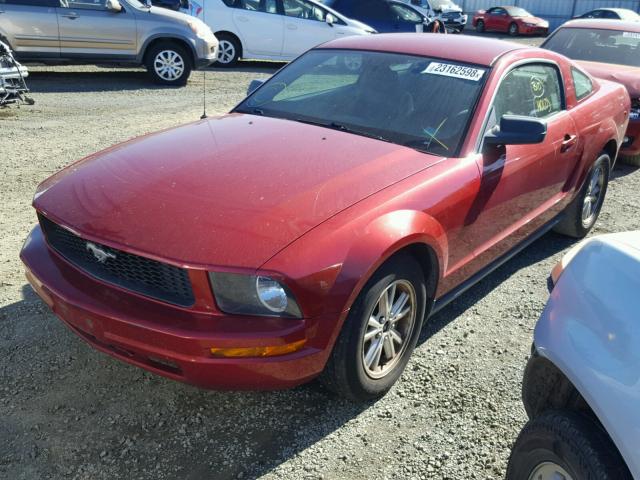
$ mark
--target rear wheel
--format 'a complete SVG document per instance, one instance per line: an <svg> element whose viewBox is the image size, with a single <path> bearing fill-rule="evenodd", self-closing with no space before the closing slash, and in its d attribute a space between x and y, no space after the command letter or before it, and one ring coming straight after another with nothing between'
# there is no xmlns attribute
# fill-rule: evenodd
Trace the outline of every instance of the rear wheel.
<svg viewBox="0 0 640 480"><path fill-rule="evenodd" d="M603 152L594 163L588 175L582 188L574 200L565 208L563 220L554 228L556 232L576 238L582 238L586 236L596 222L606 195L610 170L611 160L608 154Z"/></svg>
<svg viewBox="0 0 640 480"><path fill-rule="evenodd" d="M237 64L241 54L241 46L239 41L231 35L222 33L223 34L216 34L218 41L218 55L216 63L217 66L226 67L231 67Z"/></svg>
<svg viewBox="0 0 640 480"><path fill-rule="evenodd" d="M598 424L578 412L558 410L546 412L528 422L520 434L512 450L507 469L506 480L632 480L627 468L614 445Z"/></svg>
<svg viewBox="0 0 640 480"><path fill-rule="evenodd" d="M148 52L146 58L146 66L147 70L154 82L165 85L174 86L181 86L186 84L192 70L191 57L185 48L173 42L165 42L154 45Z"/></svg>
<svg viewBox="0 0 640 480"><path fill-rule="evenodd" d="M345 322L323 373L320 378L327 387L339 395L359 402L377 398L385 394L398 379L405 367L416 344L422 325L426 302L426 288L423 272L418 263L409 255L400 255L387 262L371 278L353 305Z"/></svg>
<svg viewBox="0 0 640 480"><path fill-rule="evenodd" d="M514 22L509 25L508 33L512 36L517 36L519 33L519 29L518 25Z"/></svg>
<svg viewBox="0 0 640 480"><path fill-rule="evenodd" d="M485 25L483 21L482 20L478 20L476 24L476 32L481 33L483 33L485 30Z"/></svg>

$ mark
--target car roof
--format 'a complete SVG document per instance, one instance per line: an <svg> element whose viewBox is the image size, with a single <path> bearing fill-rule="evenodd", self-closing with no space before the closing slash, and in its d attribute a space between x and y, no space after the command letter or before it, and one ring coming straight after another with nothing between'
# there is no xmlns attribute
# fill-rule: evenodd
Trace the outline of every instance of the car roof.
<svg viewBox="0 0 640 480"><path fill-rule="evenodd" d="M444 58L454 61L486 66L491 66L495 60L505 54L514 50L531 48L521 44L501 40L460 35L419 34L413 33L393 33L362 36L352 36L330 41L316 48L332 48L376 51L418 55L437 58Z"/></svg>
<svg viewBox="0 0 640 480"><path fill-rule="evenodd" d="M559 28L578 28L591 29L610 30L640 32L640 22L620 20L594 19L577 19L566 22Z"/></svg>

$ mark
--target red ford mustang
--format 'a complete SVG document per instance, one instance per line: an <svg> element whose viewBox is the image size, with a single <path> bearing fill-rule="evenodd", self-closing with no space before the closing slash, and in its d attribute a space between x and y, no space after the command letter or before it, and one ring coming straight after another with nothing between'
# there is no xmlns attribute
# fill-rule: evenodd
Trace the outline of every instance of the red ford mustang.
<svg viewBox="0 0 640 480"><path fill-rule="evenodd" d="M488 272L550 228L581 238L593 226L604 198L610 171L628 123L629 97L620 84L592 79L593 94L583 101L576 100L574 80L584 73L562 55L501 41L463 37L394 34L336 40L308 52L269 79L229 114L132 140L77 162L40 184L34 198L40 224L30 234L21 253L31 285L67 326L97 349L161 375L209 388L289 388L320 375L331 389L352 399L381 396L397 380L414 349L424 318L444 306Z"/></svg>
<svg viewBox="0 0 640 480"><path fill-rule="evenodd" d="M472 20L472 24L478 32L490 31L505 32L513 36L530 34L547 35L549 28L549 23L542 19L533 15L524 9L519 7L511 6L503 6L499 7L494 7L487 10L479 10L474 16Z"/></svg>
<svg viewBox="0 0 640 480"><path fill-rule="evenodd" d="M566 23L553 34L542 46L572 58L583 68L593 76L622 83L627 89L632 101L629 126L620 153L626 163L640 165L640 22L612 20L577 20ZM579 85L588 88L589 79L585 77ZM588 93L581 90L577 94L582 97Z"/></svg>

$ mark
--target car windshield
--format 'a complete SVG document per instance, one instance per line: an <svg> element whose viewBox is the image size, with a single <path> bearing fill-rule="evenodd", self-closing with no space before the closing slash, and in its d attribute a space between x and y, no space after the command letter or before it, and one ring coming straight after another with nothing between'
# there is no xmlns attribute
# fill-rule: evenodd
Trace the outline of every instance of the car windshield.
<svg viewBox="0 0 640 480"><path fill-rule="evenodd" d="M522 8L516 7L512 7L508 6L503 8L507 11L510 16L515 17L528 17L532 16L529 12Z"/></svg>
<svg viewBox="0 0 640 480"><path fill-rule="evenodd" d="M241 103L234 111L280 118L317 125L394 143L442 156L454 156L464 137L466 128L484 84L487 69L456 62L402 54L349 50L316 49L309 52L279 72Z"/></svg>
<svg viewBox="0 0 640 480"><path fill-rule="evenodd" d="M617 64L640 67L640 32L634 32L598 29L562 28L555 33L542 47L557 52L575 60L579 60Z"/></svg>
<svg viewBox="0 0 640 480"><path fill-rule="evenodd" d="M456 8L456 4L454 3L450 0L429 0L429 2L434 10L441 10L447 8Z"/></svg>

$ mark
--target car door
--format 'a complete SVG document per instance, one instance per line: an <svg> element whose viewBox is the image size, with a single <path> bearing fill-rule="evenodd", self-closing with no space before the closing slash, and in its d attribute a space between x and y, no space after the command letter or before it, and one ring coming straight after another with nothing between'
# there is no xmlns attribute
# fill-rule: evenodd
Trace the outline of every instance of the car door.
<svg viewBox="0 0 640 480"><path fill-rule="evenodd" d="M233 11L233 21L242 42L245 57L249 54L272 57L281 58L284 35L284 17L279 13L276 0L238 0Z"/></svg>
<svg viewBox="0 0 640 480"><path fill-rule="evenodd" d="M60 52L58 21L55 8L60 0L0 0L0 34L6 37L18 58L39 58L58 57Z"/></svg>
<svg viewBox="0 0 640 480"><path fill-rule="evenodd" d="M510 23L510 17L507 11L503 8L496 8L493 15L492 24L493 25L492 30L501 31L507 31Z"/></svg>
<svg viewBox="0 0 640 480"><path fill-rule="evenodd" d="M537 62L518 66L505 75L499 86L489 113L485 132L497 125L502 115L519 115L542 119L547 125L547 133L543 143L532 145L512 145L504 147L502 152L483 148L478 164L482 174L481 190L468 222L472 225L469 232L478 241L475 253L480 265L484 265L505 252L530 235L559 213L561 206L560 202L566 194L564 188L578 162L578 132L572 117L564 107L564 89L559 69L555 63Z"/></svg>
<svg viewBox="0 0 640 480"><path fill-rule="evenodd" d="M137 37L135 16L132 8L122 4L122 10L118 12L107 10L106 5L106 0L60 0L60 5L57 10L60 33L60 52L62 57L82 57L112 59L125 58L135 58L137 51Z"/></svg>
<svg viewBox="0 0 640 480"><path fill-rule="evenodd" d="M335 25L326 22L327 10L307 0L281 0L284 17L284 39L282 51L282 55L287 58L294 58L319 44L333 39L344 34L339 27L339 20L335 19Z"/></svg>

